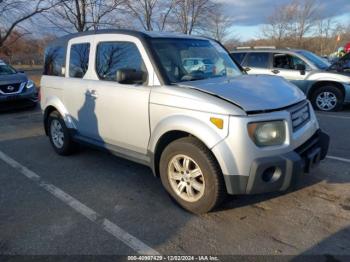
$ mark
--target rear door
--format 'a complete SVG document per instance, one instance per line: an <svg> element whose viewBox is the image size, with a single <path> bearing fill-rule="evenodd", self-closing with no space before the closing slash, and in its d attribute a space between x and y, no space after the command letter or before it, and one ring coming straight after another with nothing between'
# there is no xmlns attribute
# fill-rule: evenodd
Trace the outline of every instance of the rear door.
<svg viewBox="0 0 350 262"><path fill-rule="evenodd" d="M250 74L271 74L270 67L270 53L268 52L248 52L243 62L243 66L247 73Z"/></svg>
<svg viewBox="0 0 350 262"><path fill-rule="evenodd" d="M65 77L66 75L64 86L64 104L69 113L70 121L72 121L76 127L79 134L80 135L94 139L98 139L99 133L97 126L93 124L97 121L94 113L95 109L94 97L90 92L89 86L91 81L89 78L89 71L91 71L91 62L92 56L91 49L93 42L92 36L82 36L84 37L74 38L68 42L67 51Z"/></svg>

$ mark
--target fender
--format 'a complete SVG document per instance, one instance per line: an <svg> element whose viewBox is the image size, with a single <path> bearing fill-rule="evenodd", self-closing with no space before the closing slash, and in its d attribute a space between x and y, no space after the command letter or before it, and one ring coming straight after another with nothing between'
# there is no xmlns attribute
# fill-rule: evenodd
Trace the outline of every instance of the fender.
<svg viewBox="0 0 350 262"><path fill-rule="evenodd" d="M345 86L347 82L348 79L350 83L349 77L337 74L326 72L319 72L311 74L310 75L310 76L305 80L309 82L306 92L307 96L311 95L309 93L312 87L319 82L334 82L341 85L345 88Z"/></svg>
<svg viewBox="0 0 350 262"><path fill-rule="evenodd" d="M48 96L45 102L45 103L42 104L42 108L44 109L44 122L47 116L47 109L50 107L54 107L60 114L63 118L68 129L77 129L71 117L66 108L58 97L50 95L51 96Z"/></svg>
<svg viewBox="0 0 350 262"><path fill-rule="evenodd" d="M151 131L151 135L148 150L153 153L154 153L156 149L157 143L162 136L168 132L173 131L181 131L186 132L194 136L200 140L210 149L228 136L228 125L229 117L220 115L220 118L224 119L224 128L221 130L216 128L213 124L210 127L209 116L208 119L208 123L196 118L184 115L175 115L167 118L159 122Z"/></svg>

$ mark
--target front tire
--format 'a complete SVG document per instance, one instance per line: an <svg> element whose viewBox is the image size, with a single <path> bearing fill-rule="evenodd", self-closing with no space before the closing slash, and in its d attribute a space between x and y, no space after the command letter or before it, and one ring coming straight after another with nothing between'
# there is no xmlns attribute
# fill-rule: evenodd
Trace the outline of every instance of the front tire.
<svg viewBox="0 0 350 262"><path fill-rule="evenodd" d="M160 174L163 185L172 198L184 208L193 213L200 214L208 212L220 204L226 195L225 187L222 173L214 157L204 144L193 137L186 137L174 141L168 145L162 154L160 161Z"/></svg>
<svg viewBox="0 0 350 262"><path fill-rule="evenodd" d="M316 110L329 112L340 111L343 105L344 96L340 89L334 86L330 85L328 86L324 86L319 88L314 91L311 97L311 101L313 106Z"/></svg>
<svg viewBox="0 0 350 262"><path fill-rule="evenodd" d="M51 144L57 154L65 156L73 153L77 151L78 145L73 141L72 140L69 131L65 124L65 123L60 114L56 111L54 111L49 115L48 120L48 133Z"/></svg>

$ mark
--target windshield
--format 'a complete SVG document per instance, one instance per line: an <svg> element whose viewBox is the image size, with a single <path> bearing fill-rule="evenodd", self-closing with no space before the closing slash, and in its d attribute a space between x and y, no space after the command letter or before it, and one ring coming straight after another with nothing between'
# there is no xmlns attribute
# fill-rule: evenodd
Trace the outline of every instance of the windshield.
<svg viewBox="0 0 350 262"><path fill-rule="evenodd" d="M8 65L3 62L0 61L0 75L4 75L15 74L18 72L15 69Z"/></svg>
<svg viewBox="0 0 350 262"><path fill-rule="evenodd" d="M296 52L300 54L303 56L308 59L311 63L319 69L324 69L322 70L329 68L330 64L329 62L328 62L324 59L309 51L303 50L299 51Z"/></svg>
<svg viewBox="0 0 350 262"><path fill-rule="evenodd" d="M215 42L209 40L187 39L165 38L154 38L151 41L162 67L168 78L171 83L175 83L187 81L192 81L216 77L220 77L224 76L231 77L237 76L242 74L240 70L233 61L225 49Z"/></svg>

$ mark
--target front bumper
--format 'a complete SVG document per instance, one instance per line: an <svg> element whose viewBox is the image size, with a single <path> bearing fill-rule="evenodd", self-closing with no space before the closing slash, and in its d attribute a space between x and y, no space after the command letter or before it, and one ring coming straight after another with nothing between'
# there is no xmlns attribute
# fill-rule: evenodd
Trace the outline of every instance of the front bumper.
<svg viewBox="0 0 350 262"><path fill-rule="evenodd" d="M293 151L279 155L260 158L254 160L251 167L249 176L224 175L226 185L228 193L233 194L254 194L278 191L283 191L289 188L292 184L296 183L304 173L307 173L321 161L325 158L328 151L329 141L329 136L320 130L318 130L313 136L300 146Z"/></svg>
<svg viewBox="0 0 350 262"><path fill-rule="evenodd" d="M33 87L29 89L25 89L24 87L24 90L16 93L8 94L0 94L0 103L7 102L25 100L29 100L34 102L38 102L38 90L35 88L37 87Z"/></svg>
<svg viewBox="0 0 350 262"><path fill-rule="evenodd" d="M11 110L17 108L27 107L34 106L38 101L38 92L36 88L31 88L31 89L24 91L24 92L12 95L0 95L0 110Z"/></svg>

